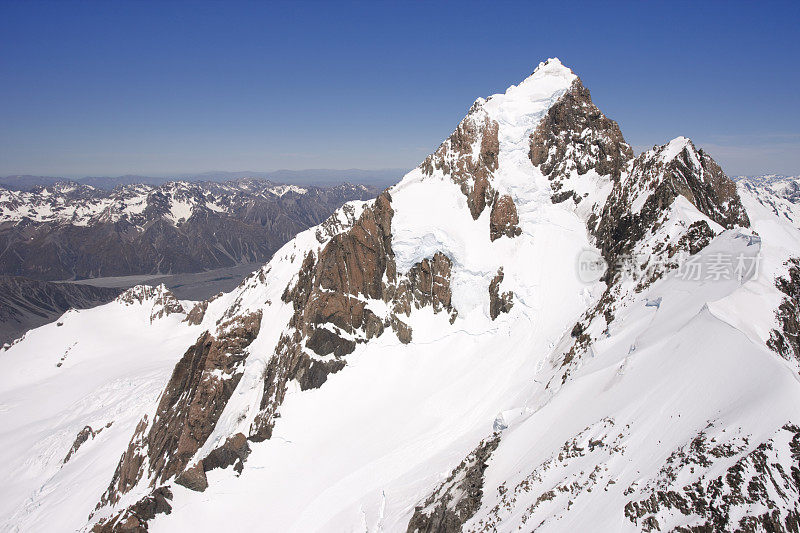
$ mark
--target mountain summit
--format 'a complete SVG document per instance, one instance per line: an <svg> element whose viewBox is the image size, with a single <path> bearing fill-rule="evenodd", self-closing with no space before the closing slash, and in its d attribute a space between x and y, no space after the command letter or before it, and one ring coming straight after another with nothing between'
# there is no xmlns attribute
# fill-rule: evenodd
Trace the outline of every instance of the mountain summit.
<svg viewBox="0 0 800 533"><path fill-rule="evenodd" d="M617 125L597 108L580 79L557 59L550 59L506 93L476 100L452 134L416 168L374 200L349 202L322 224L299 234L232 292L192 304L177 301L166 289L132 291L103 307L67 313L59 323L34 330L0 356L7 370L0 378L4 486L0 506L4 526L30 530L58 527L102 531L244 530L305 531L489 531L796 530L800 492L800 393L797 325L800 229L769 211L763 197L729 180L710 156L682 137L635 157Z"/></svg>

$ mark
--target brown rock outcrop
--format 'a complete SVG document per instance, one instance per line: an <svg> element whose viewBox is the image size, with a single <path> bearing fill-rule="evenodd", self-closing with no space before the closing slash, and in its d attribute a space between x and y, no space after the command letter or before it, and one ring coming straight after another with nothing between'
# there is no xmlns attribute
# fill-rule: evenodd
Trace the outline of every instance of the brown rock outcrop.
<svg viewBox="0 0 800 533"><path fill-rule="evenodd" d="M340 370L346 364L341 358L353 351L357 341L362 342L383 332L383 324L366 306L365 298L383 299L383 277L391 282L396 279L394 256L391 246L391 197L386 191L366 208L351 228L334 235L317 256L310 251L304 259L293 286L288 286L281 297L284 302L292 304L294 313L289 323L292 332L282 335L264 373L264 390L259 412L252 425L249 438L255 442L270 438L277 409L282 404L288 382L296 378L303 390L322 386L329 374ZM321 360L316 357L334 355L334 360ZM305 349L309 349L314 355L308 354Z"/></svg>
<svg viewBox="0 0 800 533"><path fill-rule="evenodd" d="M409 315L412 309L431 305L435 312L446 310L456 317L451 304L450 281L452 262L441 252L414 265L406 275L397 275L391 243L391 224L393 213L390 194L384 193L370 206L366 207L359 218L350 229L334 235L317 256L311 251L305 257L294 284L287 287L282 298L284 302L291 303L295 311L289 324L293 331L282 336L264 374L264 391L259 413L252 425L249 439L259 441L270 438L277 410L283 401L287 383L293 379L299 382L302 390L322 386L329 374L341 370L345 365L343 357L353 352L358 344L380 335L390 326L402 343L409 343L412 336L411 328L396 315ZM382 300L391 306L391 316L380 317L367 307L367 299ZM334 359L320 359L332 355Z"/></svg>
<svg viewBox="0 0 800 533"><path fill-rule="evenodd" d="M443 310L452 312L450 283L452 266L451 260L444 253L438 252L431 258L427 258L416 264L411 268L404 279L399 280L396 286L389 289L387 295L394 305L393 309L396 314L410 315L412 308L419 308L431 305L436 313Z"/></svg>
<svg viewBox="0 0 800 533"><path fill-rule="evenodd" d="M211 451L206 457L193 466L183 471L176 479L176 483L196 491L203 492L208 486L206 472L218 468L226 468L232 465L237 473L241 473L243 469L243 464L251 450L244 434L238 433L229 438L220 446Z"/></svg>
<svg viewBox="0 0 800 533"><path fill-rule="evenodd" d="M216 423L241 376L241 366L246 356L246 350L259 333L262 313L258 312L220 324L216 337L206 332L190 347L176 366L159 402L154 420L150 423L146 417L141 421L128 448L122 457L109 487L101 500L100 506L118 501L120 496L138 484L140 480L147 478L155 485L181 473L189 461L210 435ZM143 471L147 457L147 471Z"/></svg>
<svg viewBox="0 0 800 533"><path fill-rule="evenodd" d="M770 331L770 338L767 343L770 348L788 361L792 362L796 369L800 369L800 259L792 258L786 263L789 268L787 275L776 279L775 285L785 296L776 310L775 315L779 327Z"/></svg>
<svg viewBox="0 0 800 533"><path fill-rule="evenodd" d="M477 219L486 207L493 201L495 194L488 177L498 168L499 144L498 133L499 127L498 123L490 119L479 103L475 103L466 117L448 139L443 142L434 153L427 157L420 167L425 175L432 175L435 169L441 171L460 187L461 191L467 198L467 203L473 219ZM478 157L473 161L473 146L479 142L480 146Z"/></svg>
<svg viewBox="0 0 800 533"><path fill-rule="evenodd" d="M207 300L200 302L196 303L189 312L184 320L191 325L199 325L202 321L205 315L208 306L209 300Z"/></svg>
<svg viewBox="0 0 800 533"><path fill-rule="evenodd" d="M495 434L478 445L450 474L424 502L416 507L407 527L407 533L450 533L460 532L463 526L480 508L483 494L484 476L488 461L500 441L499 435Z"/></svg>
<svg viewBox="0 0 800 533"><path fill-rule="evenodd" d="M368 324L371 331L376 331L372 313L366 309L365 299L382 299L384 275L390 283L395 280L394 254L391 248L391 219L393 215L390 194L382 193L372 206L365 208L361 216L351 229L334 236L316 257L310 252L304 260L295 285L284 292L283 300L293 305L295 312L290 323L306 341L306 346L320 356L332 354L339 357L349 354L355 349L355 341L349 338L363 331Z"/></svg>
<svg viewBox="0 0 800 533"><path fill-rule="evenodd" d="M624 297L621 281L623 273L629 273L635 282L634 291L641 292L672 269L678 267L677 256L679 252L697 253L712 240L716 233L707 222L702 220L680 228L680 233L656 242L652 235L669 219L672 204L682 196L710 219L724 227L749 226L749 220L733 183L707 153L696 149L689 139L676 139L682 146L667 144L643 153L630 163L625 180L616 180L602 210L588 218L588 228L607 266L604 276L606 289L596 306L587 311L573 329L574 345L565 353L562 365L565 369L561 382L566 380L576 358L585 351L593 339L586 331L590 322L601 315L607 327L614 319L617 306ZM647 250L647 258L633 257L643 249ZM644 263L637 263L636 259L645 259Z"/></svg>
<svg viewBox="0 0 800 533"><path fill-rule="evenodd" d="M490 216L490 239L493 241L503 236L512 238L521 234L521 228L518 226L519 218L515 204L510 195L502 195L494 201Z"/></svg>
<svg viewBox="0 0 800 533"><path fill-rule="evenodd" d="M89 438L93 438L95 436L95 432L93 430L90 426L85 426L78 434L71 448L68 453L65 457L62 462L67 463L71 458L78 450Z"/></svg>
<svg viewBox="0 0 800 533"><path fill-rule="evenodd" d="M151 494L143 498L136 503L112 516L106 520L102 520L92 528L92 533L143 533L148 531L147 521L154 519L157 514L170 514L172 510L170 503L173 497L171 490L166 485L153 490Z"/></svg>
<svg viewBox="0 0 800 533"><path fill-rule="evenodd" d="M633 161L627 181L615 183L595 227L590 227L606 262L610 267L607 275L609 279L617 274L616 267L620 265L619 258L632 252L636 244L646 237L652 229L659 224L677 198L682 195L701 212L725 228L750 225L733 181L727 178L711 157L695 148L691 141L687 141L685 147L672 159L666 161L661 157L668 145L661 146L640 155ZM633 201L642 196L647 197L638 212L633 212ZM699 250L689 242L685 240L686 247L691 247L694 253Z"/></svg>
<svg viewBox="0 0 800 533"><path fill-rule="evenodd" d="M496 275L490 283L489 288L490 314L491 319L494 320L498 317L500 313L508 313L513 306L513 293L509 291L501 294L499 288L504 278L503 268L501 267Z"/></svg>
<svg viewBox="0 0 800 533"><path fill-rule="evenodd" d="M568 188L567 178L573 170L582 175L593 169L600 175L606 175L617 181L629 160L633 158L633 151L625 141L617 123L604 115L592 102L589 90L584 87L580 79L576 79L568 91L549 110L530 138L529 157L534 166L540 166L541 171L550 180L554 192L553 201L557 203L572 197L579 202L581 198Z"/></svg>
<svg viewBox="0 0 800 533"><path fill-rule="evenodd" d="M208 487L208 481L205 472L204 466L202 460L200 462L191 467L184 470L181 474L176 477L175 482L193 491L202 492Z"/></svg>

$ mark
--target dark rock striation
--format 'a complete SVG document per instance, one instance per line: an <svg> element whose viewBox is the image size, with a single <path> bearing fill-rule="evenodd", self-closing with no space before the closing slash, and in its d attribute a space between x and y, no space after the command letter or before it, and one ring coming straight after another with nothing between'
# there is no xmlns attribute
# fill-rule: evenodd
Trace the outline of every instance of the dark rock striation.
<svg viewBox="0 0 800 533"><path fill-rule="evenodd" d="M483 494L484 474L489 459L499 443L500 437L496 435L483 441L453 470L445 481L435 489L425 502L417 506L407 528L407 533L453 533L462 531L462 527L477 511L480 507Z"/></svg>
<svg viewBox="0 0 800 533"><path fill-rule="evenodd" d="M499 268L497 275L490 281L489 290L490 316L493 321L502 313L508 313L513 306L513 293L511 292L500 293L500 285L504 278L503 268Z"/></svg>
<svg viewBox="0 0 800 533"><path fill-rule="evenodd" d="M548 110L547 114L531 136L529 157L534 166L538 166L544 175L550 180L553 191L553 201L558 203L572 197L577 204L582 198L570 189L569 176L573 171L582 176L593 169L601 176L610 176L613 181L618 180L628 161L633 158L633 151L625 141L617 123L604 115L592 102L589 90L584 87L580 79L576 79L568 91Z"/></svg>
<svg viewBox="0 0 800 533"><path fill-rule="evenodd" d="M779 327L774 329L770 333L770 338L767 343L769 347L788 361L793 362L794 366L800 371L800 259L794 258L787 261L788 273L786 277L779 277L776 281L776 286L785 296L776 311L776 317Z"/></svg>
<svg viewBox="0 0 800 533"><path fill-rule="evenodd" d="M154 487L181 473L212 432L218 419L241 377L241 366L247 354L247 348L255 339L260 329L261 317L259 312L230 320L218 326L217 334L203 333L177 364L159 402L154 419L149 421L146 415L140 422L126 452L122 456L111 483L101 500L101 505L118 502L120 497L144 479L148 479Z"/></svg>
<svg viewBox="0 0 800 533"><path fill-rule="evenodd" d="M800 530L800 428L788 423L772 438L758 445L750 452L744 454L720 475L715 477L705 477L685 486L673 486L675 470L695 466L708 467L717 459L736 456L746 448L747 442L739 446L728 444L714 444L701 433L686 449L671 455L661 473L660 485L654 488L646 498L627 502L624 511L626 517L644 531L660 530L663 522L677 514L692 518L690 526L675 528L681 532L707 531L776 532L796 532ZM779 459L783 456L791 457L792 464L787 464Z"/></svg>
<svg viewBox="0 0 800 533"><path fill-rule="evenodd" d="M519 218L516 207L512 198L508 195L501 195L493 203L490 218L490 239L493 241L503 236L511 238L515 237L521 234L522 230L519 226Z"/></svg>

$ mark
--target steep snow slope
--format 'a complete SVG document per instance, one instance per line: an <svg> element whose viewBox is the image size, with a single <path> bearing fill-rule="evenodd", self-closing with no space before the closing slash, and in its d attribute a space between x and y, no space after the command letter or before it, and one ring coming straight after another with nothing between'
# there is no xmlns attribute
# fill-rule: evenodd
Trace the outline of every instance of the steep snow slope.
<svg viewBox="0 0 800 533"><path fill-rule="evenodd" d="M741 291L752 293L751 280L696 281L673 274L630 301L606 336L592 345L589 358L552 400L547 397L547 388L531 386L529 407L519 409L519 419L509 424L487 466L482 506L465 529L510 531L515 529L629 531L656 524L663 530L704 524L708 517L682 512L682 503L663 498L643 511L629 504L648 500L655 489L680 491L695 482L706 484L718 476L724 476L740 457L749 453L781 431L783 426L800 418L798 379L761 339L752 339L738 329L738 316L728 322L728 313L735 308L727 300ZM754 258L760 247L735 232L725 232L696 257L705 261L720 253L738 253ZM698 436L713 444L693 452L712 455L713 463L690 456L683 464L674 464L676 455L701 445ZM797 506L797 490L777 496L770 492L779 508ZM752 502L732 500L732 517L754 513ZM695 496L708 510L714 506L714 496L700 493ZM725 529L738 526L736 518L724 523ZM721 491L747 490L745 484ZM658 520L650 523L644 520L651 516ZM665 469L672 462L673 472Z"/></svg>
<svg viewBox="0 0 800 533"><path fill-rule="evenodd" d="M77 529L87 522L87 506L102 492L117 461L119 451L129 439L142 411L155 401L180 355L198 332L181 321L186 315L163 287L134 287L109 304L87 310L71 310L57 321L28 332L25 338L0 356L5 369L0 377L0 440L3 444L0 450L4 482L0 494L0 526L3 530L42 531L60 528ZM65 461L81 430L90 426L92 435Z"/></svg>
<svg viewBox="0 0 800 533"><path fill-rule="evenodd" d="M90 332L41 328L1 356L5 362L66 347L73 335L98 344L93 356L117 360L145 392L109 403L108 409L126 408L124 416L64 414L64 406L16 404L0 417L31 421L25 447L48 435L53 418L69 420L71 434L115 417L113 425L87 440L60 470L51 459L42 473L10 491L31 498L21 513L13 501L2 511L9 527L44 530L54 523L101 531L258 530L282 531L631 530L684 527L789 529L798 516L797 456L800 451L800 382L789 350L769 350L778 329L790 345L795 331L776 313L794 293L775 280L793 274L786 261L800 250L800 232L729 181L712 159L683 137L634 158L617 125L598 110L578 78L557 60L550 60L504 94L477 100L451 136L419 166L375 201L349 203L320 226L300 233L237 289L194 306L184 317L165 293L154 298L177 314L139 313L136 346L168 334L146 359L109 346L127 333L102 330L103 322L80 312L102 329ZM0 382L0 401L47 384L51 370L43 355L31 359L28 381ZM87 468L92 460L91 482L64 501L68 466ZM97 381L78 391L96 409ZM13 465L32 460L19 446L8 453ZM73 437L50 437L68 453ZM606 268L586 276L587 261Z"/></svg>

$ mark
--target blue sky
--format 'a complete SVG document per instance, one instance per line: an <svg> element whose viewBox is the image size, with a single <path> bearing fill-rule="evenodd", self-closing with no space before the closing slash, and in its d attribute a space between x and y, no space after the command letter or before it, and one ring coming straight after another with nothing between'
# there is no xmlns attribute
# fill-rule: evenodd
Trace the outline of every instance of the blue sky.
<svg viewBox="0 0 800 533"><path fill-rule="evenodd" d="M58 175L176 174L216 170L413 167L450 134L476 97L503 91L526 77L541 60L555 55L580 76L603 112L620 123L627 141L639 150L684 134L709 151L729 174L800 173L800 45L797 38L800 2L605 2L453 3L143 2L25 2L0 0L0 175L24 173Z"/></svg>

